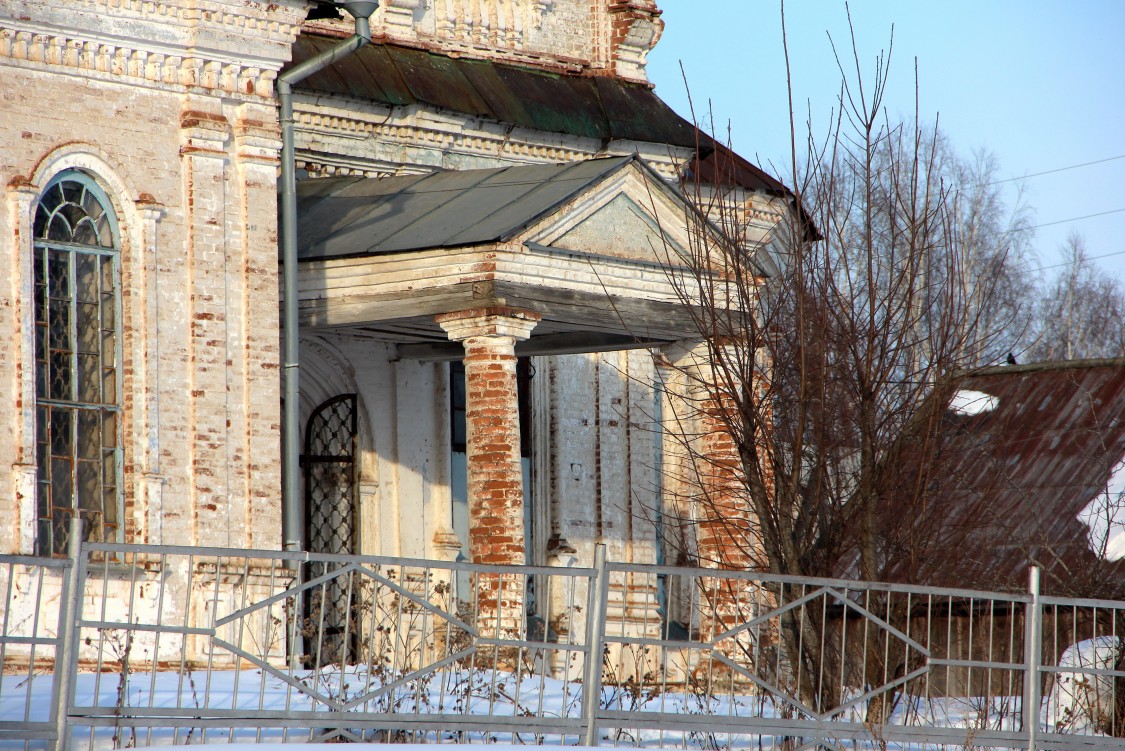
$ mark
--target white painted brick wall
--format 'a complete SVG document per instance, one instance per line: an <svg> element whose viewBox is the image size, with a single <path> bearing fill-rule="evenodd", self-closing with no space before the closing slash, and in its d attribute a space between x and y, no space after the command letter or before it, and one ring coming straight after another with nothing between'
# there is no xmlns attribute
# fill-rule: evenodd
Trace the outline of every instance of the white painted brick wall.
<svg viewBox="0 0 1125 751"><path fill-rule="evenodd" d="M153 3L72 0L30 3L0 0L0 183L9 186L0 220L0 268L6 269L0 289L0 392L19 400L0 409L0 434L14 437L0 443L0 504L14 508L17 522L0 528L0 552L28 552L35 521L34 498L17 499L17 487L28 488L35 441L25 423L34 408L30 333L32 308L25 296L32 240L19 234L19 208L61 168L83 167L107 189L122 227L124 470L125 537L127 541L277 547L280 535L276 168L279 146L276 108L270 98L272 74L286 59L303 3L165 3L155 15ZM210 40L225 61L254 59L254 71L220 60L210 67L187 47L194 39ZM95 31L118 35L120 47L110 50L84 39ZM208 70L217 71L214 90L180 85ZM30 34L19 29L46 23L57 35ZM215 119L200 127L187 123L197 111ZM132 36L144 53L128 52ZM82 27L74 20L89 17L92 26Z"/></svg>

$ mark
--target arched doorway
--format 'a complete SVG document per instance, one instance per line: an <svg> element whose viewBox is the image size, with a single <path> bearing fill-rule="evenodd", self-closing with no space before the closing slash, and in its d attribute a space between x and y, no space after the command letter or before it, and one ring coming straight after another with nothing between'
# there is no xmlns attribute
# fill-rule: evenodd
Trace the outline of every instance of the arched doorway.
<svg viewBox="0 0 1125 751"><path fill-rule="evenodd" d="M306 424L302 461L306 512L306 550L312 553L353 554L357 546L357 397L355 393L336 396L324 402L313 411ZM323 586L308 590L305 606L306 618L317 624L317 630L324 635L317 655L310 655L309 659L319 665L355 662L358 638L354 604L355 595L346 576L328 580ZM310 563L309 579L315 578L327 573L324 563Z"/></svg>

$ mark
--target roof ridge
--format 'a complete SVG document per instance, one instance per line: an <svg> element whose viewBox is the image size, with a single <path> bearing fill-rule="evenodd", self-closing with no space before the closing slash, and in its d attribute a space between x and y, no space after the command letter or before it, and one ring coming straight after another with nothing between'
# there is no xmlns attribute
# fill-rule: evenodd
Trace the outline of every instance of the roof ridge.
<svg viewBox="0 0 1125 751"><path fill-rule="evenodd" d="M1125 357L1114 357L1110 358L1085 358L1073 360L1053 360L1022 364L1006 365L991 365L965 371L959 375L960 379L972 377L983 377L999 375L1009 375L1015 373L1030 373L1061 370L1103 367L1125 367Z"/></svg>

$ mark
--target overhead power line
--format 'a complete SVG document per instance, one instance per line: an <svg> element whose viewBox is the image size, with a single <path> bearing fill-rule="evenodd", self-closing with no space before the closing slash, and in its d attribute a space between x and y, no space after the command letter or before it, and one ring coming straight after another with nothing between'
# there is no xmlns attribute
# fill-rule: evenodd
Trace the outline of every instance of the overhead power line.
<svg viewBox="0 0 1125 751"><path fill-rule="evenodd" d="M1052 174L1104 163L1117 160L1125 159L1125 154L1124 154L1082 163L1069 165L1053 169L994 181L984 184L984 186L988 186L1023 180L1029 178Z"/></svg>
<svg viewBox="0 0 1125 751"><path fill-rule="evenodd" d="M1027 231L1049 226L1055 225L1113 214L1118 213L1125 212L1125 207L1100 212L1048 222L1026 227L1017 228L1009 231L1011 233Z"/></svg>
<svg viewBox="0 0 1125 751"><path fill-rule="evenodd" d="M1121 255L1125 255L1125 250L1092 256L1087 256L1083 257L1083 261L1092 261ZM1040 267L1040 270L1046 270L1064 267L1073 265L1073 261L1064 262Z"/></svg>

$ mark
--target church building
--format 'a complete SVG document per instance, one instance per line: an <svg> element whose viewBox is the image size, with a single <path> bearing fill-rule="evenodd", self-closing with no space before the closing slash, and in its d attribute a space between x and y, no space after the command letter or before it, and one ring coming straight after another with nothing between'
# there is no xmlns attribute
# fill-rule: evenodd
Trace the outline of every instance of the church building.
<svg viewBox="0 0 1125 751"><path fill-rule="evenodd" d="M688 536L703 559L715 538L675 528L694 516L667 441L679 365L690 361L703 334L686 311L673 271L704 232L718 231L690 199L721 157L735 166L722 190L744 221L763 280L775 269L775 227L789 217L793 196L782 184L701 133L655 96L644 65L664 26L654 0L382 0L362 22L333 3L302 0L0 0L0 177L6 203L0 214L0 462L0 553L45 556L65 554L69 520L78 514L90 539L136 543L352 553L491 563L589 564L595 543L607 544L611 560L670 563ZM295 285L285 290L279 212L285 127L292 127L295 195ZM283 500L283 385L288 368L296 370L300 498ZM290 125L279 100L277 79L358 35L365 37L331 64L292 83ZM295 299L299 350L286 357L282 308Z"/></svg>

